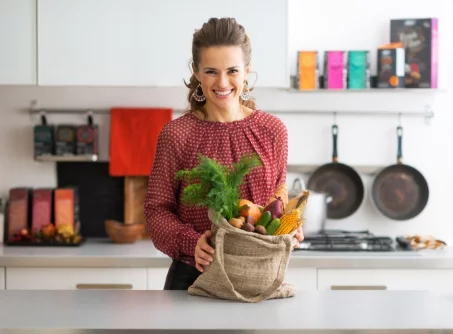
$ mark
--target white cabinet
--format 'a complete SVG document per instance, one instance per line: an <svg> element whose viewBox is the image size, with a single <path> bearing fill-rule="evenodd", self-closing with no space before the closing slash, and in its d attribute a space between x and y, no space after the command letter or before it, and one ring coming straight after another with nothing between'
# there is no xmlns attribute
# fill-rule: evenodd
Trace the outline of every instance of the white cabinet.
<svg viewBox="0 0 453 334"><path fill-rule="evenodd" d="M291 284L295 286L297 290L303 290L307 291L308 290L315 291L317 288L317 273L316 268L294 268L288 267L285 278L285 282Z"/></svg>
<svg viewBox="0 0 453 334"><path fill-rule="evenodd" d="M318 290L410 290L447 291L453 292L453 270L449 269L318 269Z"/></svg>
<svg viewBox="0 0 453 334"><path fill-rule="evenodd" d="M5 288L5 268L0 268L0 290L4 290Z"/></svg>
<svg viewBox="0 0 453 334"><path fill-rule="evenodd" d="M169 268L147 268L147 290L163 290L166 278Z"/></svg>
<svg viewBox="0 0 453 334"><path fill-rule="evenodd" d="M6 288L9 290L64 290L87 289L113 289L136 290L146 290L147 283L146 280L146 268L6 268Z"/></svg>
<svg viewBox="0 0 453 334"><path fill-rule="evenodd" d="M191 58L191 44L193 32L211 17L233 16L245 27L252 42L252 70L258 73L257 87L289 87L289 70L287 52L287 1L275 0L264 1L256 0L233 0L213 3L209 0L173 0L169 1L153 0L38 0L38 51L39 85L142 86L175 86L184 87L183 78L187 81L190 77L189 65ZM255 82L256 76L251 74L249 80L250 86Z"/></svg>
<svg viewBox="0 0 453 334"><path fill-rule="evenodd" d="M0 0L0 7L0 85L31 85L36 84L36 15L35 0Z"/></svg>

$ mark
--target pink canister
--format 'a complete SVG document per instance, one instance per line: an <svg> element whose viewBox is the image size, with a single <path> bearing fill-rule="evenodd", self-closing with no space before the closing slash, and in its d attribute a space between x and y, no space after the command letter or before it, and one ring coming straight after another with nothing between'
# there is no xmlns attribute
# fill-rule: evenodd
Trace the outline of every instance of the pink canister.
<svg viewBox="0 0 453 334"><path fill-rule="evenodd" d="M344 51L326 51L324 59L324 85L326 89L346 89L347 71L347 60L346 55L348 54Z"/></svg>

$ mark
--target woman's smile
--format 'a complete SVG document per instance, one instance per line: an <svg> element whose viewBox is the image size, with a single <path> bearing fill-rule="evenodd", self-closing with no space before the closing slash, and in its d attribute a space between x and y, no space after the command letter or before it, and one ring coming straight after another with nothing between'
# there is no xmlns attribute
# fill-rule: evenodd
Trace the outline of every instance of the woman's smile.
<svg viewBox="0 0 453 334"><path fill-rule="evenodd" d="M221 99L225 99L229 97L234 90L235 89L230 89L228 90L213 90L216 96L217 97Z"/></svg>

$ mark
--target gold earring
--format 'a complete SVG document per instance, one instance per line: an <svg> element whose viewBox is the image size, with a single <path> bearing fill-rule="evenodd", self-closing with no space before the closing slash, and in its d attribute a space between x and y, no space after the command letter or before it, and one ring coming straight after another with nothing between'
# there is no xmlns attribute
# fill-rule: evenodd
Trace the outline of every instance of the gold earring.
<svg viewBox="0 0 453 334"><path fill-rule="evenodd" d="M201 102L205 100L206 98L203 93L201 88L201 84L200 82L192 95L194 99L198 102ZM198 88L201 92L201 95L198 95Z"/></svg>
<svg viewBox="0 0 453 334"><path fill-rule="evenodd" d="M251 95L250 97L251 93L249 89L248 90L248 85L247 81L244 81L244 85L243 92L240 93L240 98L245 101L250 99ZM247 90L245 93L246 88Z"/></svg>

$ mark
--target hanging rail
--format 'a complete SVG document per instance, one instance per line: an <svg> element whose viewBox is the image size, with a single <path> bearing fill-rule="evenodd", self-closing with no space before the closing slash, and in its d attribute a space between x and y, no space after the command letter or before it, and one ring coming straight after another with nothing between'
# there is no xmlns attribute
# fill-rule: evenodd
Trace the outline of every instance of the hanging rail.
<svg viewBox="0 0 453 334"><path fill-rule="evenodd" d="M435 114L433 110L429 106L425 106L424 111L382 111L336 110L296 110L292 111L286 110L282 111L272 110L265 110L266 112L271 114L300 115L308 115L339 116L343 115L358 116L381 116L393 117L397 116L422 117L426 120L432 119ZM31 115L42 114L73 114L84 115L88 113L110 115L110 109L82 108L73 109L69 108L40 108L33 104L29 111ZM181 114L187 110L184 109L174 109L174 114Z"/></svg>

